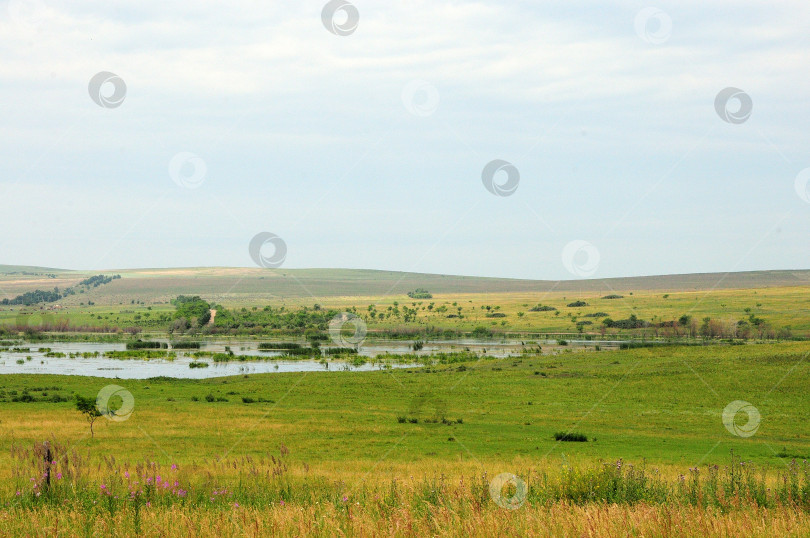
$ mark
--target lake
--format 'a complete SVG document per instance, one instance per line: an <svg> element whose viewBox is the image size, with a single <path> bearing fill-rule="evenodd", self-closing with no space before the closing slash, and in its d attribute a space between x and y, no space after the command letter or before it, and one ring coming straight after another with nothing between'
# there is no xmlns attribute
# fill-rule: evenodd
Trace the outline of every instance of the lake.
<svg viewBox="0 0 810 538"><path fill-rule="evenodd" d="M544 353L554 353L564 349L554 340L531 343L515 340L488 341L469 339L456 340L441 340L426 342L420 351L412 351L412 341L394 340L370 340L363 343L357 355L368 360L365 364L353 364L339 358L324 361L309 359L293 360L281 357L282 352L258 351L258 341L204 341L200 351L224 353L228 347L237 355L256 357L256 360L243 361L215 362L209 358L192 359L191 355L195 350L176 350L177 356L174 360L160 359L118 359L102 357L106 351L125 351L125 343L61 342L41 342L20 344L16 346L29 351L0 351L0 374L54 374L129 379L143 379L162 376L176 378L199 379L247 374L319 371L365 371L390 368L419 367L422 363L402 363L394 361L379 361L375 358L386 353L396 355L413 354L423 358L436 353L468 351L481 356L500 358L520 355L526 350L536 350L540 344ZM595 346L616 347L619 341L569 341L569 347ZM47 348L53 352L66 354L99 353L98 357L85 358L49 357L39 348ZM205 362L209 367L191 368L190 362ZM153 340L166 342L165 338Z"/></svg>

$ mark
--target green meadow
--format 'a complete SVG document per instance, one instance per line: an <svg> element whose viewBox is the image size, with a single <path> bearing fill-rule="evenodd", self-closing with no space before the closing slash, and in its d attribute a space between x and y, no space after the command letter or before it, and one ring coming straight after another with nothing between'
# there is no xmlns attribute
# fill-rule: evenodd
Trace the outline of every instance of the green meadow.
<svg viewBox="0 0 810 538"><path fill-rule="evenodd" d="M552 283L362 271L270 271L211 269L121 271L117 279L53 269L13 268L0 276L4 299L39 290L61 295L56 301L0 305L0 355L17 347L37 349L50 340L131 341L136 338L240 345L246 338L329 348L329 321L336 312L352 312L364 320L370 339L389 336L415 342L474 336L481 347L498 346L509 336L523 342L508 359L467 352L421 360L424 365L370 370L248 374L199 380L166 378L126 379L34 374L0 375L0 535L288 536L559 535L805 535L810 532L810 432L805 423L810 410L806 389L810 371L810 298L806 272L770 272L730 275L692 275ZM595 344L586 349L564 343L573 338L635 339L622 350ZM133 350L111 354L118 358L162 355L168 351L133 342ZM99 411L99 394L113 393Z"/></svg>
<svg viewBox="0 0 810 538"><path fill-rule="evenodd" d="M126 380L56 376L18 375L0 377L3 404L0 432L6 455L11 443L30 443L47 440L51 435L80 447L134 461L147 458L184 463L229 454L259 455L282 443L289 447L293 459L303 462L461 460L483 464L521 459L541 461L607 461L619 459L683 467L726 462L732 450L737 456L764 466L781 467L788 459L810 457L810 431L803 426L810 409L806 396L810 343L757 345L674 346L613 351L564 353L552 356L530 355L506 359L488 359L458 364L366 372L283 373L197 380L154 379ZM135 410L125 422L98 419L91 439L87 423L75 409L73 394L92 398L107 384L119 384L134 396ZM736 437L724 427L721 415L726 405L735 400L749 401L761 414L761 426L751 438ZM584 434L588 442L560 442L553 439L556 432ZM30 394L34 402L12 402L13 395ZM68 402L45 402L55 394L68 398Z"/></svg>

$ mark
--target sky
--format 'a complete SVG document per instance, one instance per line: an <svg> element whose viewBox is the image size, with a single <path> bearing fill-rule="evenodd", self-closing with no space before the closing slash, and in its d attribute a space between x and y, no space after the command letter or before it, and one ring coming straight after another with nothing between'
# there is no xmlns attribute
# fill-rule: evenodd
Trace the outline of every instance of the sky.
<svg viewBox="0 0 810 538"><path fill-rule="evenodd" d="M0 3L0 195L3 209L0 263L79 269L197 266L340 267L555 280L680 273L809 268L810 180L810 4L806 2L694 1L668 2L526 1L491 2L427 1L181 2L146 0L140 2L13 0ZM254 252L257 237L274 237Z"/></svg>

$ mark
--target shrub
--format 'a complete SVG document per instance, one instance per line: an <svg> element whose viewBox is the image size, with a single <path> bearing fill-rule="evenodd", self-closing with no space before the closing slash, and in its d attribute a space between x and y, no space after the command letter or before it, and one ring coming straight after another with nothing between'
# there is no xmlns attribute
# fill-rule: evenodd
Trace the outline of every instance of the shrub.
<svg viewBox="0 0 810 538"><path fill-rule="evenodd" d="M615 321L609 318L604 319L602 323L608 328L631 329L648 327L650 324L646 321L638 319L636 315L633 314L627 319Z"/></svg>
<svg viewBox="0 0 810 538"><path fill-rule="evenodd" d="M433 297L431 293L427 290L423 288L416 288L415 290L407 293L408 297L415 299L429 299Z"/></svg>
<svg viewBox="0 0 810 538"><path fill-rule="evenodd" d="M529 309L529 311L534 312L556 311L557 311L557 308L545 305L544 305L539 304Z"/></svg>
<svg viewBox="0 0 810 538"><path fill-rule="evenodd" d="M554 434L554 438L556 441L567 442L587 442L587 436L583 434L579 433L573 433L557 432Z"/></svg>
<svg viewBox="0 0 810 538"><path fill-rule="evenodd" d="M567 304L567 307L572 307L572 308L576 307L580 307L587 306L587 302L579 300L571 303Z"/></svg>
<svg viewBox="0 0 810 538"><path fill-rule="evenodd" d="M490 338L492 335L492 331L485 327L479 326L474 329L471 333L473 337L482 338Z"/></svg>
<svg viewBox="0 0 810 538"><path fill-rule="evenodd" d="M14 402L29 403L37 401L27 391L23 391L21 395L19 396L12 397L11 401Z"/></svg>

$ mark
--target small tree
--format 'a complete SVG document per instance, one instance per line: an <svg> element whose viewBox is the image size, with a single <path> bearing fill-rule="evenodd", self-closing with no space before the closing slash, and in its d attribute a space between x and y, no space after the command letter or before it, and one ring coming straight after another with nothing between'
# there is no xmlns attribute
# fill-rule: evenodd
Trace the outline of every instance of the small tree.
<svg viewBox="0 0 810 538"><path fill-rule="evenodd" d="M93 425L96 419L102 416L102 414L97 408L95 399L91 398L85 398L76 394L76 408L80 413L84 414L90 425L91 434L91 438L94 436Z"/></svg>

